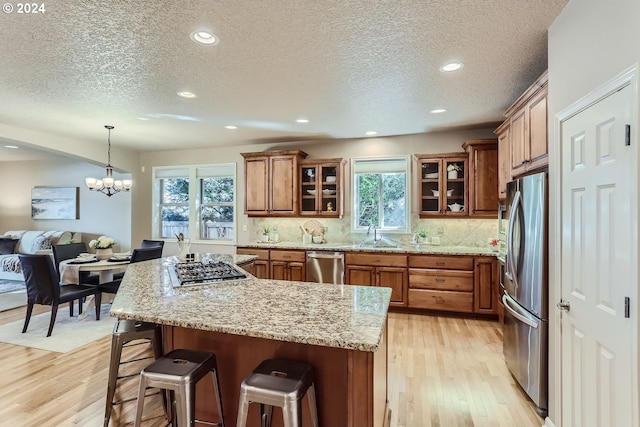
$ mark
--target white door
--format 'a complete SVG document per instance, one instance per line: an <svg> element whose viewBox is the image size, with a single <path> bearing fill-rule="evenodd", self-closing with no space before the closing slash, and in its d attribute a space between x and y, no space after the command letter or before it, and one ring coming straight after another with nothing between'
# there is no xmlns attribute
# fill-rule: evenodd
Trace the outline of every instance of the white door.
<svg viewBox="0 0 640 427"><path fill-rule="evenodd" d="M635 180L636 176L637 140L626 146L626 125L631 123L633 89L628 85L561 123L562 183L562 231L561 296L571 309L561 314L562 400L562 427L617 426L636 426L633 401L636 397L635 358L636 334L638 317L636 251L637 240ZM625 317L625 296L630 298L630 318Z"/></svg>

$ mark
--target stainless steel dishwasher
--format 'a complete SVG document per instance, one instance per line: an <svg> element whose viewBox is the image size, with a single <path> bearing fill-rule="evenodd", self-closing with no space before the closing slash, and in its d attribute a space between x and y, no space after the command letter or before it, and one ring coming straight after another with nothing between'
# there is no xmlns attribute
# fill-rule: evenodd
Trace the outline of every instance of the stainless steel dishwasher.
<svg viewBox="0 0 640 427"><path fill-rule="evenodd" d="M311 282L334 284L344 284L345 267L344 256L344 252L306 251L306 281Z"/></svg>

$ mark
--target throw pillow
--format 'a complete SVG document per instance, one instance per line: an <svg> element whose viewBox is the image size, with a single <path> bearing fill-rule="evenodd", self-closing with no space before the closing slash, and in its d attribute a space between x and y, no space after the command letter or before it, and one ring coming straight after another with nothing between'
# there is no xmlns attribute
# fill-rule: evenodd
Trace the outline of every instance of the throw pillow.
<svg viewBox="0 0 640 427"><path fill-rule="evenodd" d="M19 241L19 239L4 238L0 238L0 255L14 254L15 253L15 249Z"/></svg>
<svg viewBox="0 0 640 427"><path fill-rule="evenodd" d="M51 239L49 237L41 236L37 236L33 241L31 252L34 253L37 251L51 249L52 243L51 244Z"/></svg>

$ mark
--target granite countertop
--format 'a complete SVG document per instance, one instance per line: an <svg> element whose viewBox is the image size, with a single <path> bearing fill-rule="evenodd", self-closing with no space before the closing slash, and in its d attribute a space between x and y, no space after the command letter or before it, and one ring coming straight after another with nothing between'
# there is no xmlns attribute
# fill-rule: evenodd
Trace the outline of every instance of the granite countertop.
<svg viewBox="0 0 640 427"><path fill-rule="evenodd" d="M238 246L245 247L271 249L288 249L311 250L327 250L338 251L361 252L400 253L404 253L412 255L416 254L455 255L497 256L498 252L487 247L451 246L445 246L425 244L414 244L402 245L396 248L372 247L364 247L356 244L336 243L308 244L303 244L299 242L271 242L265 243L251 242L249 243L238 243Z"/></svg>
<svg viewBox="0 0 640 427"><path fill-rule="evenodd" d="M129 265L110 310L110 316L175 326L284 341L370 352L378 350L385 323L391 294L391 288L324 284L258 279L248 274L248 279L174 288L168 271L177 260L174 256L138 263ZM220 255L220 259L237 264L254 256L231 255Z"/></svg>

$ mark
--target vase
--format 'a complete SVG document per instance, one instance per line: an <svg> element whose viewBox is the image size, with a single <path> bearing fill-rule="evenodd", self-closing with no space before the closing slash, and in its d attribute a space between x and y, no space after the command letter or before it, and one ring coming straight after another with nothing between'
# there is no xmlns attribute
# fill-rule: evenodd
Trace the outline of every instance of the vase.
<svg viewBox="0 0 640 427"><path fill-rule="evenodd" d="M113 252L112 248L97 248L96 251L96 258L99 260L106 260L112 257L113 256Z"/></svg>
<svg viewBox="0 0 640 427"><path fill-rule="evenodd" d="M458 177L458 172L455 170L451 170L453 171L448 171L448 179L457 179Z"/></svg>
<svg viewBox="0 0 640 427"><path fill-rule="evenodd" d="M190 249L190 242L187 238L186 240L178 241L179 251L178 258L183 261L187 259Z"/></svg>

